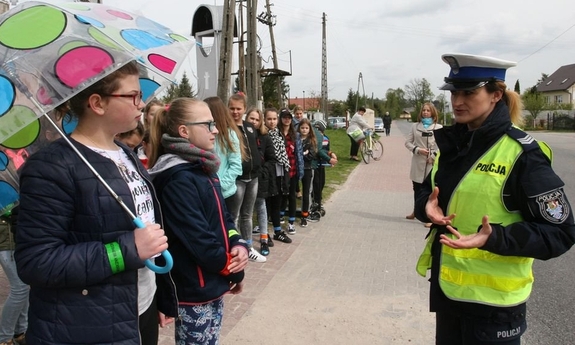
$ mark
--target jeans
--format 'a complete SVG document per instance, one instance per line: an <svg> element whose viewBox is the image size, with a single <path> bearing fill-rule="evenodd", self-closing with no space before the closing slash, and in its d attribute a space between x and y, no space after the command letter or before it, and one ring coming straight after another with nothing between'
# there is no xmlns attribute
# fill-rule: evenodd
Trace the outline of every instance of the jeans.
<svg viewBox="0 0 575 345"><path fill-rule="evenodd" d="M226 199L226 205L234 220L234 222L240 231L242 238L245 239L250 248L253 246L252 241L252 233L253 223L252 219L254 206L257 197L258 187L258 179L256 178L249 180L236 180L237 191L234 195Z"/></svg>
<svg viewBox="0 0 575 345"><path fill-rule="evenodd" d="M255 202L255 210L260 234L268 234L268 217L266 203L266 199L262 198L257 198Z"/></svg>
<svg viewBox="0 0 575 345"><path fill-rule="evenodd" d="M0 342L5 342L12 339L15 334L23 333L27 330L28 320L28 306L29 286L23 283L17 275L16 265L13 256L13 251L10 250L0 251L0 263L9 282L10 286L10 291L2 310L0 325Z"/></svg>

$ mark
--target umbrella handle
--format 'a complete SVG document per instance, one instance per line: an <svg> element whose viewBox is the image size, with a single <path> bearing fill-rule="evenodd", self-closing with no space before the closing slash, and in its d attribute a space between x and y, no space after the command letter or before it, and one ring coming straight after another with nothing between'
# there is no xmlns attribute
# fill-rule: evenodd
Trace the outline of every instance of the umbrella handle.
<svg viewBox="0 0 575 345"><path fill-rule="evenodd" d="M146 267L147 267L154 272L161 274L167 273L172 269L173 265L173 259L171 255L168 250L164 250L161 254L164 258L166 262L166 266L162 267L155 265L150 259L146 259L145 262ZM145 225L142 220L137 217L133 219L134 224L139 228L145 228Z"/></svg>

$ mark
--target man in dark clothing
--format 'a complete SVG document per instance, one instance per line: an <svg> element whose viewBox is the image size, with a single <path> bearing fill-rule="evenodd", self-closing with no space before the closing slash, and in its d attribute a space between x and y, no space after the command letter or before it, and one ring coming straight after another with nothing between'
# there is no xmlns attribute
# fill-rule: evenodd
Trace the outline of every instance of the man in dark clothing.
<svg viewBox="0 0 575 345"><path fill-rule="evenodd" d="M389 136L390 134L390 130L392 119L388 112L386 112L382 119L383 119L384 128L385 130L386 136Z"/></svg>

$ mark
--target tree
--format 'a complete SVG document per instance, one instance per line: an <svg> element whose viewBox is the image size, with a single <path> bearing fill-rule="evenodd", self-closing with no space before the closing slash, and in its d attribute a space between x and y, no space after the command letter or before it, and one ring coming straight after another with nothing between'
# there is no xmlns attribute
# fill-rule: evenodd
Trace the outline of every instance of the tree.
<svg viewBox="0 0 575 345"><path fill-rule="evenodd" d="M449 101L448 100L444 93L442 93L438 95L433 103L436 108L438 111L439 115L438 122L443 123L447 123L447 122L445 118L447 116L446 111L447 106Z"/></svg>
<svg viewBox="0 0 575 345"><path fill-rule="evenodd" d="M548 75L544 73L541 73L541 77L542 78L538 79L537 83L533 86L527 89L527 91L533 94L533 93L537 93L537 86L542 83L542 82L548 78Z"/></svg>
<svg viewBox="0 0 575 345"><path fill-rule="evenodd" d="M184 71L181 82L178 84L171 84L166 91L166 95L162 98L162 102L168 104L173 100L177 98L183 97L187 97L192 98L196 96L191 85L189 79Z"/></svg>
<svg viewBox="0 0 575 345"><path fill-rule="evenodd" d="M529 116L527 116L527 121L528 119L527 125L532 126L536 118L544 109L549 108L549 106L545 101L544 97L538 92L532 92L529 90L524 93L522 97L524 109L529 112Z"/></svg>
<svg viewBox="0 0 575 345"><path fill-rule="evenodd" d="M330 116L345 116L345 113L347 109L347 107L346 103L338 100L330 100L329 103L331 107L331 108Z"/></svg>
<svg viewBox="0 0 575 345"><path fill-rule="evenodd" d="M264 77L263 76L262 87L264 107L274 107L278 109L284 107L284 104L279 104L278 85L278 78L280 78L281 92L281 99L286 99L290 89L288 84L285 81L285 77L276 75L268 75Z"/></svg>
<svg viewBox="0 0 575 345"><path fill-rule="evenodd" d="M521 93L520 89L520 85L519 80L517 80L514 87L514 91L518 94L520 95Z"/></svg>
<svg viewBox="0 0 575 345"><path fill-rule="evenodd" d="M434 94L431 90L430 83L424 78L422 79L413 79L409 84L405 86L405 92L408 100L411 105L415 107L415 113L418 114L421 108L425 102L430 102L434 98Z"/></svg>
<svg viewBox="0 0 575 345"><path fill-rule="evenodd" d="M397 118L401 113L403 109L407 106L407 102L405 98L405 92L400 88L395 89L388 89L386 93L384 105L384 111L388 111L393 118Z"/></svg>
<svg viewBox="0 0 575 345"><path fill-rule="evenodd" d="M368 107L367 100L365 96L365 95L360 97L358 91L355 92L350 88L345 102L348 108L347 110L352 114L356 112L357 111L356 106L357 103L357 108L360 107Z"/></svg>
<svg viewBox="0 0 575 345"><path fill-rule="evenodd" d="M318 92L313 90L309 90L306 94L305 105L305 110L310 112L314 111L314 112L319 110L320 105L321 101L321 97L319 93Z"/></svg>

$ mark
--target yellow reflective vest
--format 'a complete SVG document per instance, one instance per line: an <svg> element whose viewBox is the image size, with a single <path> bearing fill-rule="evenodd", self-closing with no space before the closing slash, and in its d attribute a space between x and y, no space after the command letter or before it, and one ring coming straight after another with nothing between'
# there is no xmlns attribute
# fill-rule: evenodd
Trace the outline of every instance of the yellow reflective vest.
<svg viewBox="0 0 575 345"><path fill-rule="evenodd" d="M520 304L527 300L531 292L533 279L532 270L533 258L499 255L480 249L455 249L442 245L440 261L439 284L445 295L452 300L498 306L512 306ZM490 223L500 224L504 226L523 220L521 214L507 210L503 201L503 188L512 169L523 150L522 145L508 135L503 135L474 165L459 183L449 201L446 214L457 214L451 224L463 235L469 235L477 232L483 216L488 214ZM435 228L428 238L426 246L417 263L417 272L424 277L432 262L431 247L436 234ZM439 151L432 172L432 186L441 155ZM540 142L540 146L546 155L551 156L548 146Z"/></svg>

